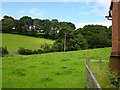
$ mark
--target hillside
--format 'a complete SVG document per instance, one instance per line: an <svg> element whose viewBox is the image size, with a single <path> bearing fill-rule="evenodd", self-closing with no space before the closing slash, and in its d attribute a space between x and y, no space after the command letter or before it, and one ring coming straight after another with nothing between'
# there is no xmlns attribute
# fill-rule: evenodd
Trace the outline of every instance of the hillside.
<svg viewBox="0 0 120 90"><path fill-rule="evenodd" d="M18 50L19 47L22 47L30 49L35 49L40 48L40 45L44 43L52 44L54 41L52 40L42 38L38 38L27 36L13 34L0 34L0 37L2 35L2 44L3 46L7 46L9 51L13 51L13 52L17 50Z"/></svg>
<svg viewBox="0 0 120 90"><path fill-rule="evenodd" d="M100 49L82 50L78 51L68 52L63 52L51 53L34 55L30 55L26 56L22 55L18 55L12 56L4 57L2 61L2 70L3 77L2 75L3 84L2 82L3 88L85 88L86 82L85 65L84 61L88 59L97 60L109 60L110 52L111 52L111 48L102 48Z"/></svg>

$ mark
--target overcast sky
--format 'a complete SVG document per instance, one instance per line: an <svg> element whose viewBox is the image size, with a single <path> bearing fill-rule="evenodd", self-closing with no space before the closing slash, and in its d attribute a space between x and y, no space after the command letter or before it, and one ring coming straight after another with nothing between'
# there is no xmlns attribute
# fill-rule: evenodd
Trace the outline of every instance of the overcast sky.
<svg viewBox="0 0 120 90"><path fill-rule="evenodd" d="M108 0L97 0L99 1L91 0L57 0L34 0L34 2L29 0L17 0L19 1L11 0L3 0L1 6L2 6L0 11L2 12L2 15L0 15L0 19L1 18L5 15L11 16L16 19L18 19L22 17L23 16L29 16L33 18L46 19L51 19L49 20L55 19L59 19L57 20L62 21L71 22L75 24L77 28L82 27L85 25L90 24L98 24L106 26L110 26L111 25L111 21L109 21L104 17L109 14L108 13L110 4L110 1Z"/></svg>

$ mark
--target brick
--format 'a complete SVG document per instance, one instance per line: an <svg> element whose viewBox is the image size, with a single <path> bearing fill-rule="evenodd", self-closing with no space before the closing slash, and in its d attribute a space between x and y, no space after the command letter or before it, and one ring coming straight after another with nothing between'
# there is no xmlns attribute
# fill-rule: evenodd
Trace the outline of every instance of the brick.
<svg viewBox="0 0 120 90"><path fill-rule="evenodd" d="M110 67L112 70L120 72L120 1L118 2L113 2L112 9L112 50L110 58Z"/></svg>

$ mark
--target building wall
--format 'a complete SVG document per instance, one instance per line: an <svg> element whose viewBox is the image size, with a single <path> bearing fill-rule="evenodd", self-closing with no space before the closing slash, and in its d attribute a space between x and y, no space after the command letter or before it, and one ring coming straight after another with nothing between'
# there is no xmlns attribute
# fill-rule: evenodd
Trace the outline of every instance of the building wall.
<svg viewBox="0 0 120 90"><path fill-rule="evenodd" d="M118 2L113 2L112 11L112 52L110 58L110 69L114 71L117 71L119 76L120 74L120 0L118 4Z"/></svg>
<svg viewBox="0 0 120 90"><path fill-rule="evenodd" d="M119 51L120 53L120 0L119 3L119 9L118 7L119 13L119 18L118 16L119 20L118 19L119 27L119 31L118 36L119 34L118 38L119 36L119 44L118 42Z"/></svg>
<svg viewBox="0 0 120 90"><path fill-rule="evenodd" d="M115 54L113 55L119 54L120 56L120 1L119 3L117 2L113 2L112 15L112 55Z"/></svg>

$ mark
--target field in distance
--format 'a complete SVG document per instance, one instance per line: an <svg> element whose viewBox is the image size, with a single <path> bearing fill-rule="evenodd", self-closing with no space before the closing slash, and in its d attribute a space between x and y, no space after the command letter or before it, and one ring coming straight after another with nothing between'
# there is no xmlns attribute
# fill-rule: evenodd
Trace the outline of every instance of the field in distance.
<svg viewBox="0 0 120 90"><path fill-rule="evenodd" d="M10 52L15 52L20 48L18 47L23 47L29 49L35 49L40 48L40 45L44 43L53 44L54 41L52 40L42 38L38 38L27 36L12 34L0 34L1 37L2 35L2 40L1 38L2 42L2 46L6 46Z"/></svg>

